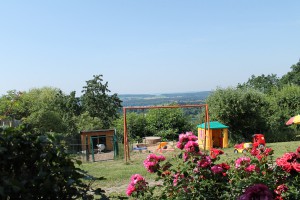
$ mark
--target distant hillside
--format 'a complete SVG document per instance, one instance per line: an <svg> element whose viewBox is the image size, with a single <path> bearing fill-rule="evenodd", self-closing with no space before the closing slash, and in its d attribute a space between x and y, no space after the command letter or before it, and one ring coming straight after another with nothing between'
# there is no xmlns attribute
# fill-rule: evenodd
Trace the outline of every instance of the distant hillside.
<svg viewBox="0 0 300 200"><path fill-rule="evenodd" d="M122 105L126 107L127 106L142 106L163 105L167 105L171 103L186 104L200 104L204 103L207 96L212 92L210 91L204 91L200 92L178 93L156 94L124 94L118 95L121 100L123 101Z"/></svg>

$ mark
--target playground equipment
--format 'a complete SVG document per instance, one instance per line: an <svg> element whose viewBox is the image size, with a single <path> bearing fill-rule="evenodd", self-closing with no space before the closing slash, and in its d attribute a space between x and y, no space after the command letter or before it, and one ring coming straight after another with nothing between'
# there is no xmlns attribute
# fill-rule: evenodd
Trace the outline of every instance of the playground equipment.
<svg viewBox="0 0 300 200"><path fill-rule="evenodd" d="M217 121L211 121L211 122L198 125L198 143L200 148L204 149L209 150L212 148L227 148L228 146L228 126L225 125Z"/></svg>
<svg viewBox="0 0 300 200"><path fill-rule="evenodd" d="M156 151L159 151L161 153L165 151L174 151L174 148L171 147L170 149L169 142L160 142L158 146L157 147Z"/></svg>
<svg viewBox="0 0 300 200"><path fill-rule="evenodd" d="M126 111L130 109L130 110L135 109L152 109L171 108L200 108L200 109L204 107L205 109L204 123L207 124L207 123L209 120L208 109L208 105L206 104L201 104L197 105L182 105L164 106L145 106L127 107L123 107L123 112L124 130L124 158L126 162L130 159L129 148L128 141L127 126L126 115ZM208 131L209 133L209 125L206 125L205 126L204 136L206 137L206 132ZM204 144L204 151L206 145ZM205 141L203 142L205 143Z"/></svg>
<svg viewBox="0 0 300 200"><path fill-rule="evenodd" d="M234 153L245 153L251 149L253 148L257 148L261 149L265 147L266 144L264 135L262 134L255 134L251 137L253 137L253 142L246 142L238 144L237 143L234 147Z"/></svg>

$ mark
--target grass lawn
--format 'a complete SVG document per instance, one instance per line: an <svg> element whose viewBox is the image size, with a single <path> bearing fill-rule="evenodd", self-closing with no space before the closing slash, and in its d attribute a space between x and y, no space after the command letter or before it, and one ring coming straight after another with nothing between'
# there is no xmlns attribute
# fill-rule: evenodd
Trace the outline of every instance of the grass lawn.
<svg viewBox="0 0 300 200"><path fill-rule="evenodd" d="M140 174L145 177L147 181L156 179L154 175L147 172L143 165L143 162L146 158L149 153L131 153L131 160L127 163L123 160L106 161L98 162L85 162L79 167L88 172L88 174L98 177L104 176L107 179L102 181L97 181L94 186L100 187L106 190L110 188L114 188L114 191L109 192L115 192L125 195L126 187L129 182L130 177L134 174ZM291 142L267 143L267 147L274 149L274 153L273 158L274 160L282 155L287 152L294 152L300 144L300 141L295 141ZM230 162L243 155L244 154L234 154L234 148L227 148L223 150L225 155L221 155L221 162ZM167 159L172 157L174 155L179 153L179 150L177 151L164 153L163 155L167 157Z"/></svg>

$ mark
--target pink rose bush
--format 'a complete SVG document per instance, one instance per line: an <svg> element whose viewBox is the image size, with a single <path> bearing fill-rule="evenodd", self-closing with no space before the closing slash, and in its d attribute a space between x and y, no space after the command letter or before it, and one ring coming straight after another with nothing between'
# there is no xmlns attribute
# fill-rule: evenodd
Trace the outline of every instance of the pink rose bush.
<svg viewBox="0 0 300 200"><path fill-rule="evenodd" d="M179 155L168 159L160 155L150 154L143 163L146 170L151 173L156 173L159 184L149 187L144 178L139 175L132 177L127 189L127 195L133 197L138 197L138 199L236 199L243 200L262 199L267 200L274 199L278 200L289 199L300 199L300 165L300 147L294 152L286 153L274 162L272 159L273 150L271 148L257 149L253 149L247 156L243 156L230 163L220 162L220 158L224 153L222 150L213 148L209 152L205 152L199 149L196 136L191 132L179 134L179 140L176 146L181 150Z"/></svg>
<svg viewBox="0 0 300 200"><path fill-rule="evenodd" d="M135 192L135 196L137 196L140 194L138 193L143 193L146 189L148 184L142 176L138 174L136 174L131 176L130 182L127 188L126 193L129 196L133 195Z"/></svg>

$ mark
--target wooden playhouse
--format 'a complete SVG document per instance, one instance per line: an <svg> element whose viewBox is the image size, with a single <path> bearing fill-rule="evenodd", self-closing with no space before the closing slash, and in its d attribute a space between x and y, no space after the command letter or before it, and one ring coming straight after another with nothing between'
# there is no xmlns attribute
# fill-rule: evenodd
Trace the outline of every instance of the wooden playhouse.
<svg viewBox="0 0 300 200"><path fill-rule="evenodd" d="M96 148L96 145L99 144L104 144L106 148L105 149L110 151L114 150L113 143L113 138L115 134L115 130L113 129L109 129L105 130L96 130L82 131L80 132L81 136L82 150L86 150L86 149L90 150L91 148L91 144L93 144L93 148Z"/></svg>
<svg viewBox="0 0 300 200"><path fill-rule="evenodd" d="M198 125L198 143L200 148L202 149L209 150L212 148L227 148L228 146L228 126L225 125L217 121L212 121L208 123L210 124L205 123L201 124Z"/></svg>

